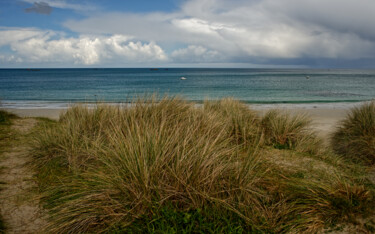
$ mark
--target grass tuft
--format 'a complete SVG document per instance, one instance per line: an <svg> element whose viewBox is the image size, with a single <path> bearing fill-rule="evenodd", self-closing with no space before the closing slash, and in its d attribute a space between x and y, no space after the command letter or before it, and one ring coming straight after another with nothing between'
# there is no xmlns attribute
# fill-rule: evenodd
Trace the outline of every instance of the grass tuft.
<svg viewBox="0 0 375 234"><path fill-rule="evenodd" d="M362 106L353 108L344 120L340 122L337 128L332 137L332 146L335 151L336 152L352 160L366 163L375 164L375 102L373 101L362 105Z"/></svg>
<svg viewBox="0 0 375 234"><path fill-rule="evenodd" d="M11 123L11 119L13 119L17 117L17 116L11 113L7 112L3 110L0 110L0 125L10 125Z"/></svg>
<svg viewBox="0 0 375 234"><path fill-rule="evenodd" d="M239 101L232 98L226 98L216 101L204 101L204 111L208 113L213 113L217 115L216 121L221 121L228 134L234 139L236 144L242 144L246 146L252 146L260 144L263 139L262 138L261 129L259 123L259 118L256 113L247 106Z"/></svg>
<svg viewBox="0 0 375 234"><path fill-rule="evenodd" d="M289 113L278 110L269 110L263 117L261 123L263 127L265 136L265 140L266 144L271 145L275 148L280 149L295 149L301 152L306 152L310 153L315 154L319 153L321 146L321 141L311 129L311 120L306 114L293 115Z"/></svg>
<svg viewBox="0 0 375 234"><path fill-rule="evenodd" d="M8 112L1 110L0 111L0 154L8 147L11 141L15 138L15 134L14 133L11 129L12 120L18 118L17 116Z"/></svg>
<svg viewBox="0 0 375 234"><path fill-rule="evenodd" d="M33 138L33 155L38 173L37 178L42 195L42 200L50 214L50 231L59 233L108 232L263 232L275 233L296 232L317 232L328 226L343 222L354 222L351 217L361 216L372 211L366 209L373 200L371 191L333 155L314 157L319 142L311 131L306 117L294 116L274 111L268 113L261 119L245 105L232 99L225 99L214 102L205 102L202 108L178 98L159 98L136 99L128 108L101 105L91 108L84 106L75 106L67 111L58 122L46 122L38 127Z"/></svg>

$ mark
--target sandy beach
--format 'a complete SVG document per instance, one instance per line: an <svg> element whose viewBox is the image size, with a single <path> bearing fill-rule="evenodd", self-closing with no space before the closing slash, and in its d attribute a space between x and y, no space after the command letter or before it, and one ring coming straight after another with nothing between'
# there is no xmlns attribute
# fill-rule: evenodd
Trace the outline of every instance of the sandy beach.
<svg viewBox="0 0 375 234"><path fill-rule="evenodd" d="M4 110L15 114L21 117L40 117L49 118L54 120L58 120L61 114L65 113L65 112L67 109L66 108L62 109L58 109L38 108L27 109L11 108L5 108Z"/></svg>
<svg viewBox="0 0 375 234"><path fill-rule="evenodd" d="M257 111L261 114L265 113L268 109L282 109L296 114L305 113L311 117L313 121L313 126L317 131L320 136L324 137L328 137L330 133L334 130L337 123L345 117L349 109L354 106L359 105L359 103L348 105L310 105L312 106L306 105L285 104L277 105L252 105L249 107ZM60 115L64 113L68 108L23 108L6 108L6 110L15 114L21 117L43 117L58 120Z"/></svg>
<svg viewBox="0 0 375 234"><path fill-rule="evenodd" d="M320 137L328 138L333 131L334 131L336 126L338 122L345 118L350 108L346 107L325 108L319 107L313 109L301 107L296 107L292 108L285 108L286 111L295 114L306 114L311 117L312 121L313 127ZM268 110L273 108L267 107L260 107L255 109L260 112L259 113L263 114ZM285 109L283 108L276 108L279 109Z"/></svg>

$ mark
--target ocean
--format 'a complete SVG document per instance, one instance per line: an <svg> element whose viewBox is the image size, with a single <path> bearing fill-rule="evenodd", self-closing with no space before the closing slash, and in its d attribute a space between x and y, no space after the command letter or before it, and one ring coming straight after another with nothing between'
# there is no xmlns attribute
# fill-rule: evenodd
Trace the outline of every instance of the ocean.
<svg viewBox="0 0 375 234"><path fill-rule="evenodd" d="M371 100L375 98L375 70L287 69L229 69L167 68L149 69L145 68L129 69L102 69L0 69L0 105L6 108L19 108L64 107L71 103L82 102L129 102L132 98L148 94L157 93L161 96L166 94L170 96L180 96L187 100L194 101L200 103L205 100L213 100L225 97L233 97L247 103L260 104L290 103L296 104L333 103L350 103Z"/></svg>

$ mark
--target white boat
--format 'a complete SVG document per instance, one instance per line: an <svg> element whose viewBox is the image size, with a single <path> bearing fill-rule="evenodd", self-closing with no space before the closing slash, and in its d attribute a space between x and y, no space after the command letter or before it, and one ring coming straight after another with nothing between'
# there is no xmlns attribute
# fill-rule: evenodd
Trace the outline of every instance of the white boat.
<svg viewBox="0 0 375 234"><path fill-rule="evenodd" d="M186 80L188 78L183 77L179 78L182 80Z"/></svg>

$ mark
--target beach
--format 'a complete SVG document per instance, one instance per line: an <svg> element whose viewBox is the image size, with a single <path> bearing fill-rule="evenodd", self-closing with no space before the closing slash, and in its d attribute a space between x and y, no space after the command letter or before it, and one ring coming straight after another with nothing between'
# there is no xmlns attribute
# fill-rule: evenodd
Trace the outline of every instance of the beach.
<svg viewBox="0 0 375 234"><path fill-rule="evenodd" d="M38 109L25 109L11 108L7 108L3 110L13 113L21 117L40 117L47 118L55 120L58 120L60 115L64 113L65 113L66 109L44 109L46 108L41 109L37 108Z"/></svg>
<svg viewBox="0 0 375 234"><path fill-rule="evenodd" d="M250 108L256 111L261 115L271 109L276 109L285 110L288 112L295 114L302 114L304 113L311 117L312 121L312 127L317 131L318 135L325 138L329 136L335 128L336 124L345 117L348 112L350 108L360 105L362 103L327 103L325 104L270 104L260 105L262 104L249 105L249 109ZM49 108L48 106L41 108L4 108L4 110L8 111L17 115L21 117L38 117L49 118L54 120L58 120L60 116L65 113L68 107L64 107L56 108L57 107Z"/></svg>
<svg viewBox="0 0 375 234"><path fill-rule="evenodd" d="M312 120L312 126L319 136L328 139L330 135L335 129L338 123L345 118L348 113L350 109L361 104L362 103L356 103L338 104L326 103L328 104L313 105L315 104L305 105L291 105L287 104L275 105L261 105L253 106L252 108L258 111L262 114L271 109L277 109L284 110L293 114L307 114Z"/></svg>

